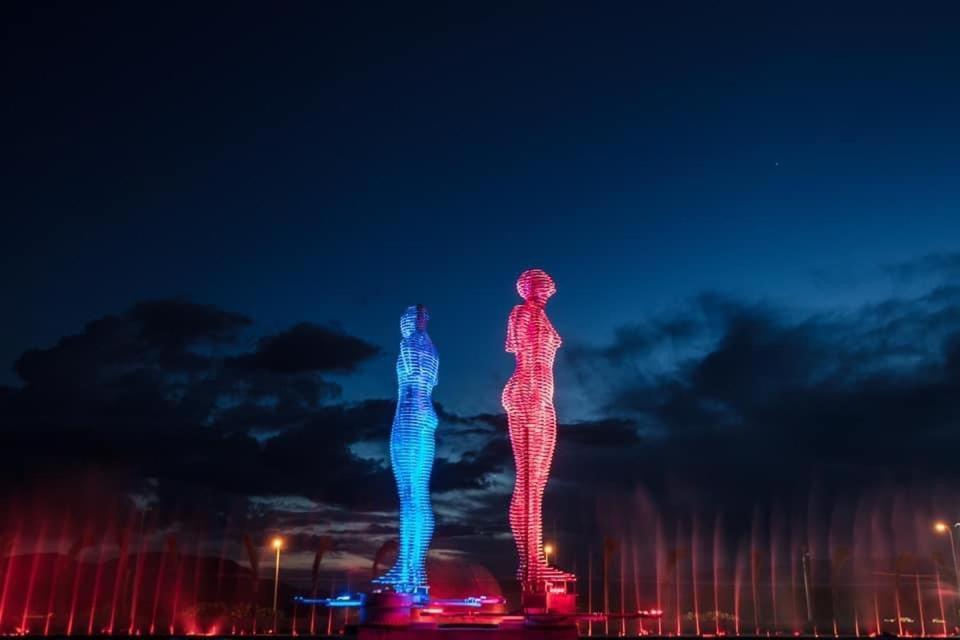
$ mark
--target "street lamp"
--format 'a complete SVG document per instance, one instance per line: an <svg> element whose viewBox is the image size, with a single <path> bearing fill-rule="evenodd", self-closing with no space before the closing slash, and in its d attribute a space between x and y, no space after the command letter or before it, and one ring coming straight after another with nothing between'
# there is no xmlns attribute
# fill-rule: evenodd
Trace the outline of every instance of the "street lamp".
<svg viewBox="0 0 960 640"><path fill-rule="evenodd" d="M544 551L546 563L549 566L550 555L554 552L554 546L550 543L544 544Z"/></svg>
<svg viewBox="0 0 960 640"><path fill-rule="evenodd" d="M948 536L951 550L957 588L957 596L960 600L960 563L958 563L958 557L952 528L948 523L941 521L934 522L934 529L937 533L942 534L946 533ZM960 527L960 523L955 523L953 527ZM960 611L960 603L958 603L958 611Z"/></svg>
<svg viewBox="0 0 960 640"><path fill-rule="evenodd" d="M273 629L274 633L277 633L278 606L278 589L279 579L280 557L280 552L283 545L283 540L278 536L273 538L272 545L276 552L275 559L275 576L273 602Z"/></svg>

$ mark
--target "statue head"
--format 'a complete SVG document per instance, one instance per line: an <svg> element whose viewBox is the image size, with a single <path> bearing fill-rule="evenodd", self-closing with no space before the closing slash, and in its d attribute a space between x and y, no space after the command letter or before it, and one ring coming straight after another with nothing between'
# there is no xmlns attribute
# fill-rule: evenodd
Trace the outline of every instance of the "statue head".
<svg viewBox="0 0 960 640"><path fill-rule="evenodd" d="M421 304L409 306L401 317L400 324L401 333L404 338L408 338L416 331L426 331L427 323L429 319L429 315L425 306Z"/></svg>
<svg viewBox="0 0 960 640"><path fill-rule="evenodd" d="M555 283L547 273L540 269L530 269L523 272L519 277L517 283L517 290L520 296L525 300L534 302L543 305L556 291Z"/></svg>

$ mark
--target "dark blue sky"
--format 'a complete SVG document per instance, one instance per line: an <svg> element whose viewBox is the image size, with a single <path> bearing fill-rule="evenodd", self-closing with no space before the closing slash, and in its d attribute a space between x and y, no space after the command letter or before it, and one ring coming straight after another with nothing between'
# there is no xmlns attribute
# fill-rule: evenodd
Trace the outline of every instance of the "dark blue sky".
<svg viewBox="0 0 960 640"><path fill-rule="evenodd" d="M49 348L49 359L0 372L9 399L57 404L64 391L57 370L114 371L90 320L121 313L113 338L154 326L154 313L205 319L162 348L211 350L221 356L271 351L261 339L305 322L358 338L369 348L311 370L342 387L326 407L352 417L351 402L392 397L399 314L409 303L427 303L442 364L436 397L447 410L492 428L479 414L499 411L499 392L511 366L502 335L519 271L535 265L553 274L559 288L548 310L566 342L557 370L561 421L597 420L599 436L568 435L570 441L676 433L687 448L688 427L708 441L729 418L784 434L772 449L793 437L794 405L769 405L768 388L812 395L828 379L853 395L818 425L868 424L887 384L856 386L881 371L900 381L904 393L946 393L952 383L954 319L960 233L960 10L955 3L551 3L447 5L298 3L163 4L27 2L3 6L0 118L7 161L0 196L4 329L0 338L0 362L12 365L27 348ZM479 483L503 484L502 439L475 442L481 456L469 461ZM244 416L246 433L298 433L317 407L296 416ZM383 452L376 429L343 443L352 452ZM173 297L211 308L131 306ZM179 381L164 352L145 366ZM390 408L373 411L385 438ZM950 411L927 417L936 434ZM266 495L295 494L285 485L265 488ZM462 454L441 445L454 469ZM205 315L215 307L247 318ZM157 397L182 399L162 385Z"/></svg>
<svg viewBox="0 0 960 640"><path fill-rule="evenodd" d="M435 338L445 357L441 399L480 383L466 369L505 370L499 340L516 273L532 264L553 271L560 286L553 312L567 339L602 340L617 326L708 289L805 306L864 294L832 290L811 275L818 270L853 270L955 247L957 235L960 63L956 7L825 3L790 7L759 4L667 6L645 3L473 7L348 7L324 4L144 7L28 5L7 10L3 63L7 97L2 104L9 160L2 253L8 314L0 355L8 363L27 346L45 344L91 318L143 298L182 295L253 314L266 332L298 320L331 321L385 346L394 344L397 315L410 302L423 301L433 308Z"/></svg>

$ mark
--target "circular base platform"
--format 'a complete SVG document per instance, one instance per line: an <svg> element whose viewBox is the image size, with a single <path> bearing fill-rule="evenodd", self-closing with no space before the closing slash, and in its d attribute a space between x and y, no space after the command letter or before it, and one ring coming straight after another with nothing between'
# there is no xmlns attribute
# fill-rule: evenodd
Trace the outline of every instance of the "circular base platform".
<svg viewBox="0 0 960 640"><path fill-rule="evenodd" d="M414 597L410 594L391 592L376 592L368 595L364 604L360 609L360 621L362 625L368 625L388 627L405 627L410 625L414 601Z"/></svg>

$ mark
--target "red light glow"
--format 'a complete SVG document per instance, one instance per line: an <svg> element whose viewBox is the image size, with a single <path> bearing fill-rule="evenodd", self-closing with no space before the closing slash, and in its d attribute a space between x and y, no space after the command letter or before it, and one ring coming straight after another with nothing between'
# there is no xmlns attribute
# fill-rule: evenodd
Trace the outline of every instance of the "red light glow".
<svg viewBox="0 0 960 640"><path fill-rule="evenodd" d="M545 312L546 302L556 291L553 280L542 270L533 269L523 272L517 282L517 290L524 302L514 307L509 318L505 351L515 354L516 369L502 393L502 402L507 413L516 471L515 485L509 512L509 519L519 556L518 577L525 591L542 591L549 581L574 580L573 576L548 567L542 532L542 503L556 443L557 422L553 401L554 390L553 367L556 352L562 341Z"/></svg>

